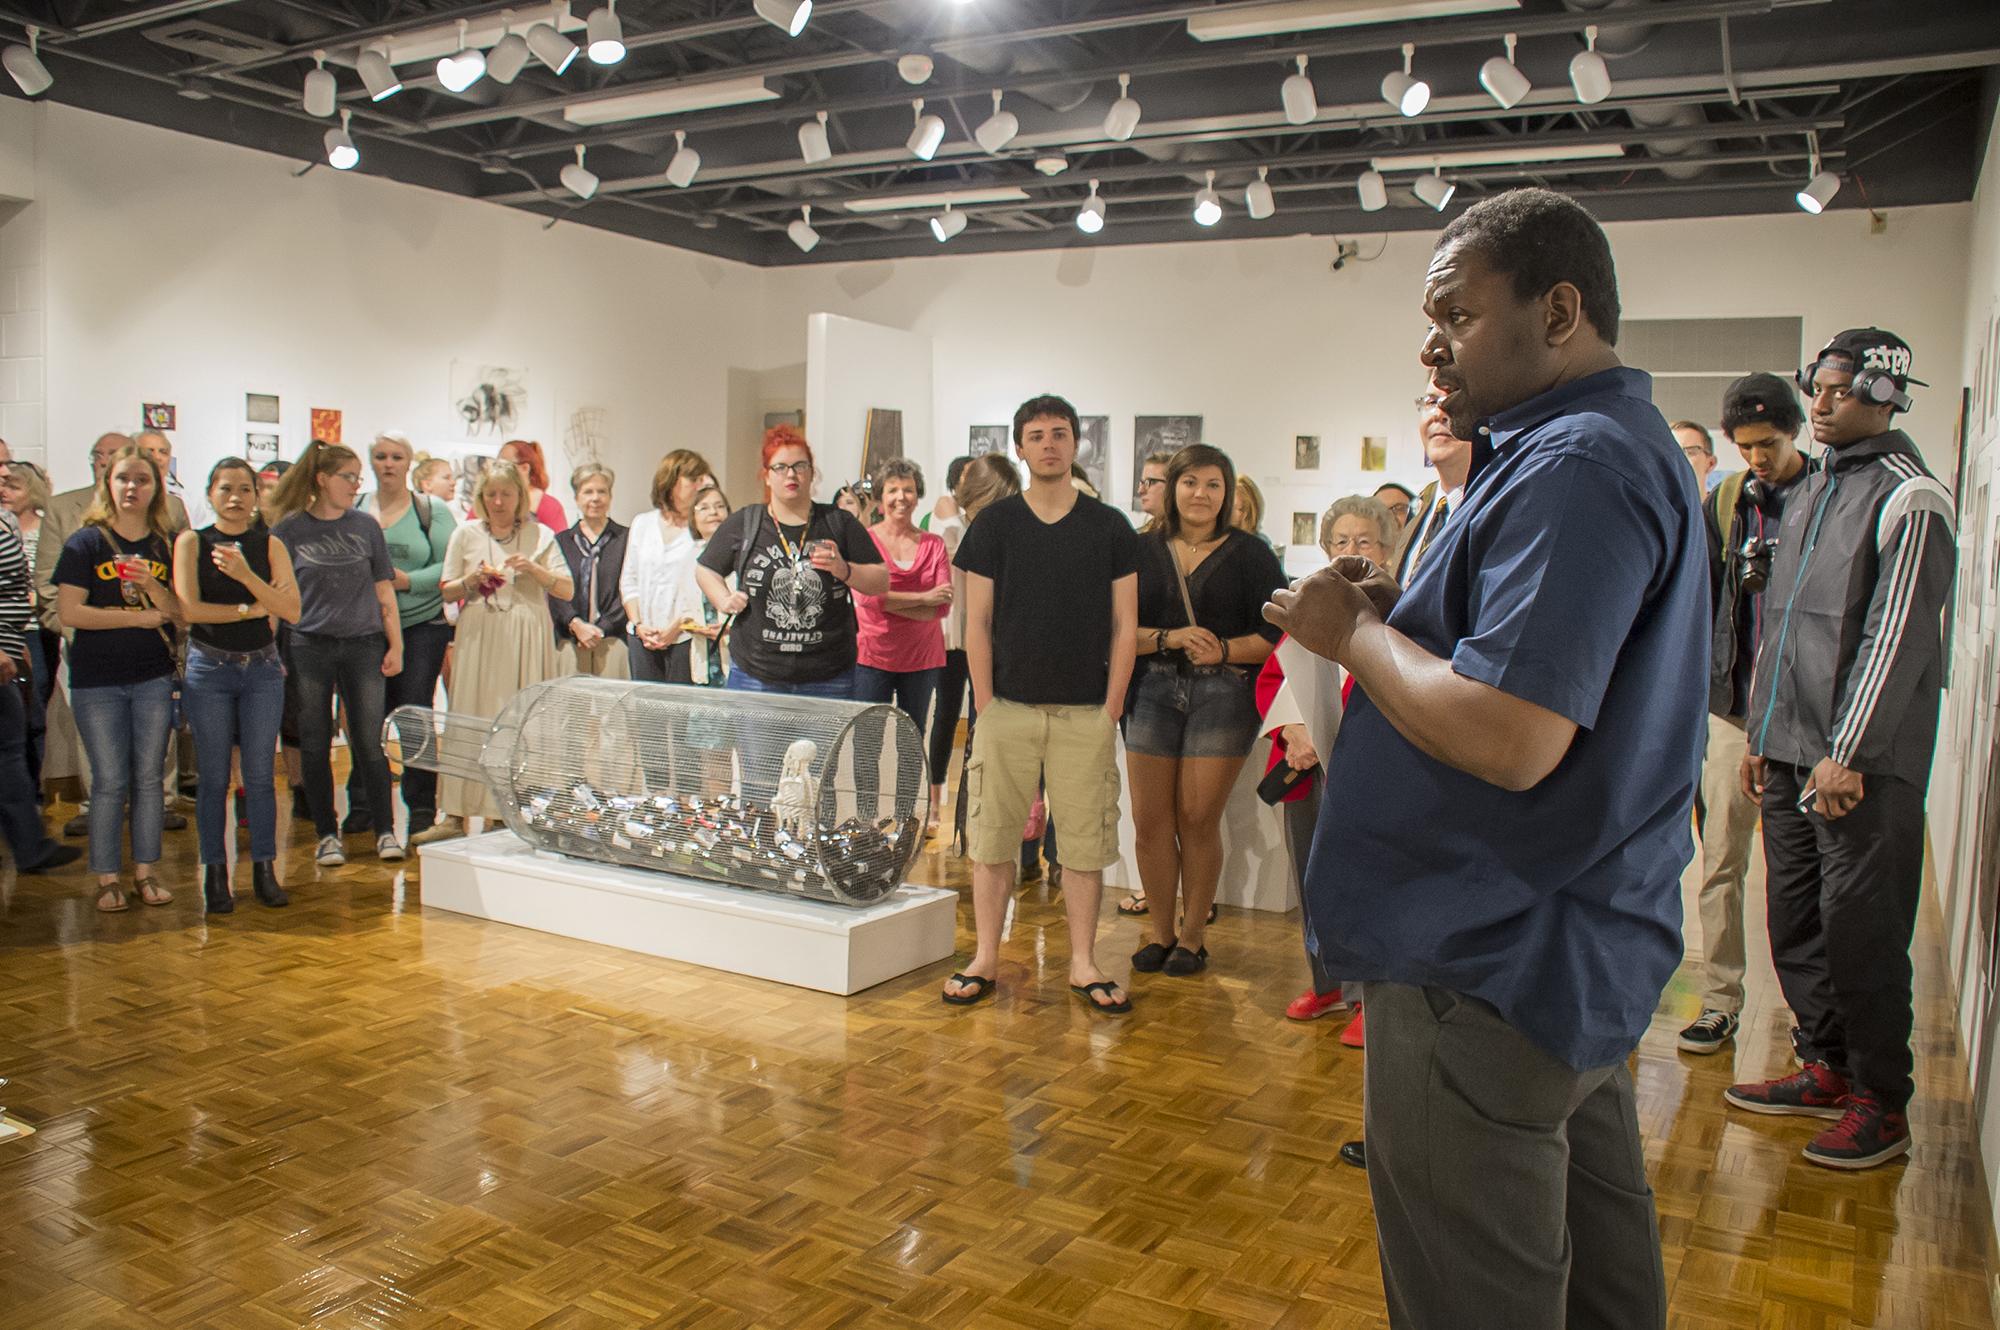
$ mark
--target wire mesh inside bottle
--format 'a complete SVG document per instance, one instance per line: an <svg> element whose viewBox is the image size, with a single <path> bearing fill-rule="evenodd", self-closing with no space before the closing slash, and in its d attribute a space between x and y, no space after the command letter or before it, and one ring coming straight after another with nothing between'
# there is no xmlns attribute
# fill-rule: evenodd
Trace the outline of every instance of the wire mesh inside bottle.
<svg viewBox="0 0 2000 1330"><path fill-rule="evenodd" d="M668 871L730 884L852 905L872 904L899 887L920 849L929 788L921 737L908 717L893 707L572 676L526 688L491 722L403 707L384 726L406 763L485 779L516 833L533 845L577 857Z"/></svg>

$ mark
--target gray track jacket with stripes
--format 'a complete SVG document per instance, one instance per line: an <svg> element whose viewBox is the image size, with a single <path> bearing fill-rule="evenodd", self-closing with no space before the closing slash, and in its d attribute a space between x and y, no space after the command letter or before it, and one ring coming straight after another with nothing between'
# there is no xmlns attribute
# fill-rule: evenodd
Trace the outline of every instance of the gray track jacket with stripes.
<svg viewBox="0 0 2000 1330"><path fill-rule="evenodd" d="M1953 583L1956 556L1952 497L1926 469L1914 444L1899 430L1829 451L1827 463L1787 502L1765 604L1764 624L1746 719L1749 752L1805 768L1826 757L1863 774L1894 776L1922 787L1927 785L1936 735L1943 657L1940 617Z"/></svg>

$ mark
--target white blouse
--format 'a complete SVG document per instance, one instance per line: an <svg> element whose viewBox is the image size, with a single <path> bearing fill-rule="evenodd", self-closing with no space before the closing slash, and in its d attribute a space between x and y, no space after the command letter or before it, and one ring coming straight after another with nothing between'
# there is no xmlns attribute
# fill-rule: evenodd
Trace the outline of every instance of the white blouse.
<svg viewBox="0 0 2000 1330"><path fill-rule="evenodd" d="M639 515L632 521L620 579L620 597L627 602L631 633L635 635L640 624L665 629L701 617L702 595L694 574L698 549L687 526L668 524L656 510Z"/></svg>

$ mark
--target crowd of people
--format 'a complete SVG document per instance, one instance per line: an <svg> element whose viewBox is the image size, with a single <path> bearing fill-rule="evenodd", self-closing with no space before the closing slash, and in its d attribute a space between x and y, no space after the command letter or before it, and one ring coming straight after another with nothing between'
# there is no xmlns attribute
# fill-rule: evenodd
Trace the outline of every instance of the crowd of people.
<svg viewBox="0 0 2000 1330"><path fill-rule="evenodd" d="M1319 523L1327 570L1290 584L1261 526L1263 497L1223 449L1199 443L1145 458L1135 484L1142 528L1098 498L1076 464L1080 419L1064 397L1033 396L1014 413L1013 456L959 457L928 512L924 470L900 459L820 503L812 446L788 425L764 437L757 502L733 508L698 452L668 452L630 525L615 522L617 476L596 462L573 471L571 524L534 443L509 442L459 505L450 468L387 432L367 452L315 441L293 466L219 462L198 494L180 489L165 436L105 434L91 449L94 484L58 495L24 462L0 470L0 793L0 824L20 872L49 872L79 855L46 832L36 804L63 668L88 805L80 821L101 912L172 901L158 873L169 783L194 790L206 910L228 913L231 819L247 830L253 896L275 908L279 754L323 865L340 865L357 834L383 862L401 860L382 717L447 689L454 711L493 715L521 688L570 673L893 705L929 734L929 832L943 836L945 780L969 689L969 743L951 833L971 860L975 948L940 996L964 1008L995 994L1018 865L1042 856L1061 877L1072 993L1096 1015L1132 1012L1134 991L1097 963L1103 871L1117 860L1127 783L1140 888L1117 911L1140 921L1132 973L1192 979L1210 966L1224 805L1260 735L1271 740L1261 793L1280 819L1298 883L1312 981L1285 1013L1306 1021L1355 1005L1344 1040L1366 1048L1366 1138L1342 1152L1369 1171L1393 1324L1663 1326L1665 1283L1627 1061L1683 952L1679 879L1699 840L1703 996L1679 1047L1710 1055L1738 1033L1746 965L1743 889L1761 823L1773 963L1793 1018L1797 1072L1728 1089L1736 1109L1832 1119L1804 1153L1828 1168L1870 1168L1908 1150L1913 1073L1910 960L1943 656L1939 622L1954 570L1953 502L1893 418L1910 407L1912 349L1877 327L1840 332L1794 377L1752 373L1724 393L1718 427L1745 469L1722 471L1707 427L1661 419L1646 375L1619 364L1616 272L1602 229L1572 200L1523 189L1478 204L1443 230L1423 289L1426 381L1415 404L1430 484L1339 499ZM480 783L404 770L399 793L416 843L458 836L496 812ZM1337 736L1286 663L1337 666ZM337 810L331 748L344 726L351 765L345 817Z"/></svg>

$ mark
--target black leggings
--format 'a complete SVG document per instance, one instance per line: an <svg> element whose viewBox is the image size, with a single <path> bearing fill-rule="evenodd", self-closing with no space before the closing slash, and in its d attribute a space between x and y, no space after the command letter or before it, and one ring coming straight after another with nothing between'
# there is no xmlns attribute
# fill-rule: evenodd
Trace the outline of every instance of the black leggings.
<svg viewBox="0 0 2000 1330"><path fill-rule="evenodd" d="M948 650L935 695L935 707L929 739L929 768L933 784L943 785L949 767L956 730L962 714L969 675L966 653L962 650Z"/></svg>

